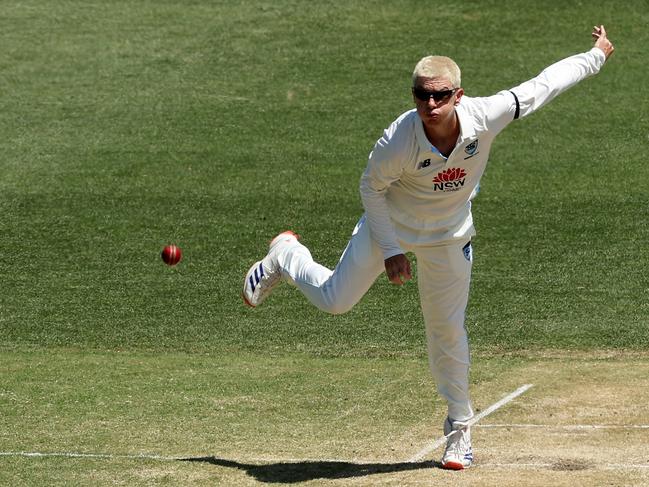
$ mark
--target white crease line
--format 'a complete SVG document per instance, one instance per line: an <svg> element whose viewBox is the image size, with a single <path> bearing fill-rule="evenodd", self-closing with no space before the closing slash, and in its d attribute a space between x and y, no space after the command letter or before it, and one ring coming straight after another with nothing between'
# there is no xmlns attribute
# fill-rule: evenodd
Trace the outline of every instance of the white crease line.
<svg viewBox="0 0 649 487"><path fill-rule="evenodd" d="M197 461L205 459L221 459L211 454L195 454L171 456L167 456L151 454L121 454L99 453L63 452L35 452L15 451L13 452L0 452L0 457L50 458L55 457L71 458L100 459L152 460L161 461ZM256 458L248 458L240 460L232 460L229 458L225 458L226 461L232 461L243 464L266 464L316 462L363 464L386 463L382 461L354 458L350 459L316 458L283 458L260 457Z"/></svg>
<svg viewBox="0 0 649 487"><path fill-rule="evenodd" d="M558 463L474 463L471 468L476 468L485 469L492 468L515 469L555 469L560 470L562 469L562 465ZM609 470L632 469L649 469L649 464L599 464L597 465L586 465L575 470L575 471L590 470Z"/></svg>
<svg viewBox="0 0 649 487"><path fill-rule="evenodd" d="M63 452L0 452L0 456L9 457L33 457L37 458L41 457L45 458L50 457L79 458L102 459L131 459L138 460L142 459L151 460L169 461L180 460L183 458L190 458L188 457L171 457L148 454L129 455L123 454L93 453Z"/></svg>
<svg viewBox="0 0 649 487"><path fill-rule="evenodd" d="M493 429L532 429L536 428L543 429L582 430L595 429L649 429L649 425L603 425L589 424L559 425L537 424L482 424L475 426L484 429L490 428Z"/></svg>
<svg viewBox="0 0 649 487"><path fill-rule="evenodd" d="M512 400L525 392L533 386L533 384L525 384L516 390L490 406L476 415L467 422L467 426L471 427L483 418L487 416ZM456 432L452 432L447 435L444 435L425 447L407 461L407 462L412 463L418 462L422 460L431 453L441 446L445 444L448 438Z"/></svg>

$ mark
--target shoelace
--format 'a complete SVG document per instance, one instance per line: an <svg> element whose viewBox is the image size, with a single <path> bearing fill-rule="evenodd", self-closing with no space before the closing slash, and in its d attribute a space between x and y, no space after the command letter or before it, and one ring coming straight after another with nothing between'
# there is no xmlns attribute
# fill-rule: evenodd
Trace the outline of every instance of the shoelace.
<svg viewBox="0 0 649 487"><path fill-rule="evenodd" d="M275 272L271 272L265 271L258 285L260 294L264 295L274 287L277 283L281 277L280 272L276 270Z"/></svg>
<svg viewBox="0 0 649 487"><path fill-rule="evenodd" d="M461 429L454 433L448 438L447 443L447 451L450 450L454 453L461 457L463 457L470 452L470 446L469 442L467 438L467 433L466 429Z"/></svg>

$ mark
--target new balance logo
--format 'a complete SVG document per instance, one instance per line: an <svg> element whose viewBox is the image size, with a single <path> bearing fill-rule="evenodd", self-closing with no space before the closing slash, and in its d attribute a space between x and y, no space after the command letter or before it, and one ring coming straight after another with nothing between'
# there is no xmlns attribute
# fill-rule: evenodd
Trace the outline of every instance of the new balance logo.
<svg viewBox="0 0 649 487"><path fill-rule="evenodd" d="M437 174L433 180L433 191L456 191L464 187L466 174L465 170L461 168L449 168Z"/></svg>
<svg viewBox="0 0 649 487"><path fill-rule="evenodd" d="M263 263L262 265L261 261L258 268L254 270L254 273L250 275L249 280L250 285L253 293L256 288L262 278L263 278L264 274Z"/></svg>

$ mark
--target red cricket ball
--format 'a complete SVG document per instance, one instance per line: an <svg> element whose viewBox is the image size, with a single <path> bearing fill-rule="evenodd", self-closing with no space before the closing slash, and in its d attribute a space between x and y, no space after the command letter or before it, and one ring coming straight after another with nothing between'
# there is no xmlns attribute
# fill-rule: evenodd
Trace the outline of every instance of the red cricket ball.
<svg viewBox="0 0 649 487"><path fill-rule="evenodd" d="M177 264L181 260L182 256L182 251L178 246L174 245L166 245L162 251L161 256L162 260L168 265L173 266Z"/></svg>

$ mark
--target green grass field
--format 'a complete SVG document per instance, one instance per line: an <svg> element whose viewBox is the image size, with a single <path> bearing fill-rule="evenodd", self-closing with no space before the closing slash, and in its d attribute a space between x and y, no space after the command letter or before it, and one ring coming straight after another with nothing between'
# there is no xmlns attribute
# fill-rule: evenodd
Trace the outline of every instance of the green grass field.
<svg viewBox="0 0 649 487"><path fill-rule="evenodd" d="M444 413L426 374L423 322L415 283L395 289L382 277L353 311L337 317L315 311L294 289L284 285L258 310L242 306L240 282L248 266L264 254L269 238L287 228L298 232L319 262L334 266L362 210L357 184L373 143L394 118L411 107L410 74L418 58L430 53L449 54L463 68L463 85L468 95L488 95L532 77L551 62L591 47L590 31L595 22L606 25L617 52L599 75L582 83L539 112L511 126L497 139L474 211L477 230L473 284L467 320L475 360L471 385L495 400L510 389L497 390L500 374L516 378L517 363L547 354L644 354L649 347L649 205L649 126L646 57L649 17L646 0L577 2L471 1L439 5L426 2L186 1L0 1L0 212L0 272L3 288L0 307L0 451L57 451L213 455L217 449L238 458L363 457L361 437L370 438L385 459L404 433ZM1 481L16 485L140 483L204 485L210 474L176 478L173 472L119 478L120 462L89 478L87 459L44 460L0 458ZM165 266L158 255L166 243L177 243L184 251L184 260L175 268ZM349 410L360 412L327 435L317 434L321 420ZM307 445L287 440L294 424L299 434L317 440Z"/></svg>

